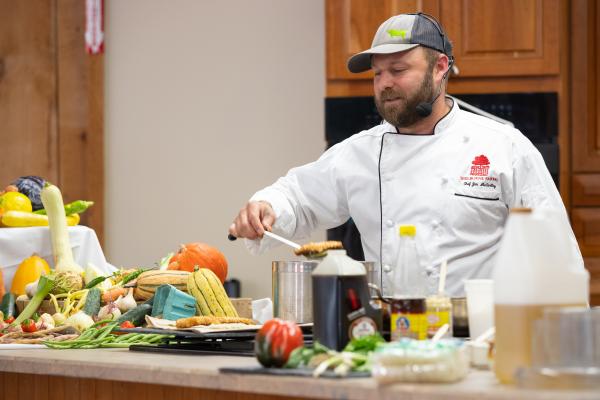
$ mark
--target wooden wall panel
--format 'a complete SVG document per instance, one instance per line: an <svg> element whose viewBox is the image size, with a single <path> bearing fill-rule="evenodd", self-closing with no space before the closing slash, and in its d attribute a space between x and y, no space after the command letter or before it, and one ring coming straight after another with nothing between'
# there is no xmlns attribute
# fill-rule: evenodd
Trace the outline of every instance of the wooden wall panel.
<svg viewBox="0 0 600 400"><path fill-rule="evenodd" d="M94 227L99 238L103 239L103 207L104 178L103 107L103 55L88 55L85 51L84 35L85 23L85 2L73 0L59 2L57 9L57 28L58 72L57 76L59 109L58 116L58 127L60 134L59 159L60 183L65 199L76 199L95 200L95 205L82 215L82 224Z"/></svg>
<svg viewBox="0 0 600 400"><path fill-rule="evenodd" d="M2 151L2 168L0 168L0 184L2 188L20 175L42 175L53 181L57 181L58 175L57 153L56 86L55 38L52 19L55 8L55 1L22 1L0 0L0 70L0 147Z"/></svg>
<svg viewBox="0 0 600 400"><path fill-rule="evenodd" d="M28 175L40 175L59 186L66 202L79 199L94 200L97 204L82 216L82 223L94 228L102 243L103 235L104 159L103 144L103 55L87 55L84 43L85 15L85 2L77 0L22 1L0 0L0 91L0 147L2 151L2 167L0 171L0 189L19 176Z"/></svg>

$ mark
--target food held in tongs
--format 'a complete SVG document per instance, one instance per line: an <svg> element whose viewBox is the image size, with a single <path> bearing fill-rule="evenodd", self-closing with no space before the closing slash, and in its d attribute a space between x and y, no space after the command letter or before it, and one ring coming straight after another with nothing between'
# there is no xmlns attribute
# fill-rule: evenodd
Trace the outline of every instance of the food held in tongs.
<svg viewBox="0 0 600 400"><path fill-rule="evenodd" d="M338 241L325 241L321 242L313 242L302 245L300 248L294 250L294 253L299 256L304 256L308 258L321 258L326 256L328 250L339 249L343 249L342 242Z"/></svg>

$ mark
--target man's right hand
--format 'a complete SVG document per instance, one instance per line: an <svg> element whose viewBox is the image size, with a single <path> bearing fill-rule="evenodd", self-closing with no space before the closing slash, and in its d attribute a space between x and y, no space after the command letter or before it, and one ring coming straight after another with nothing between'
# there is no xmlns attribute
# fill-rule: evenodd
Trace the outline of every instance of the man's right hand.
<svg viewBox="0 0 600 400"><path fill-rule="evenodd" d="M242 208L229 229L230 234L238 238L256 239L262 237L265 230L271 231L272 227L276 219L275 212L269 203L264 201L260 201L256 202L248 202L245 207Z"/></svg>

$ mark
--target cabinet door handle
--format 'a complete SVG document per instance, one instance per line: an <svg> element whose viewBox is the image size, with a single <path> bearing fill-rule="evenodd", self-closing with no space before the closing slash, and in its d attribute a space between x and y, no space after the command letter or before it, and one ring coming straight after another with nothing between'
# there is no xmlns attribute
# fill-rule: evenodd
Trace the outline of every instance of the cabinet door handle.
<svg viewBox="0 0 600 400"><path fill-rule="evenodd" d="M453 65L451 69L451 75L456 76L458 76L460 73L460 71L457 65Z"/></svg>

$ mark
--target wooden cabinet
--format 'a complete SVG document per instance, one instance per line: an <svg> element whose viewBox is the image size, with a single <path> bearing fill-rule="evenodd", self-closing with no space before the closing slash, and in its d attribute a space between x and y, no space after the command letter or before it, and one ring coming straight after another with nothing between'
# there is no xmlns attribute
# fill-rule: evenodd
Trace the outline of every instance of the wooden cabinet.
<svg viewBox="0 0 600 400"><path fill-rule="evenodd" d="M440 2L440 21L453 44L453 50L460 77L525 76L555 75L559 73L559 0L445 0Z"/></svg>
<svg viewBox="0 0 600 400"><path fill-rule="evenodd" d="M581 247L591 278L590 290L593 304L600 304L600 81L598 77L600 69L600 7L596 1L574 0L571 3L571 56L572 60L571 71L571 127L573 182L573 206L572 215L573 227Z"/></svg>
<svg viewBox="0 0 600 400"><path fill-rule="evenodd" d="M565 8L562 0L373 0L326 0L326 35L328 96L370 95L372 75L370 71L359 74L351 74L345 64L351 55L370 48L373 37L379 25L388 18L401 13L422 11L433 16L439 20L453 44L458 74L453 76L451 83L465 81L465 85L454 85L453 93L479 92L468 78L529 77L557 76L561 69L560 47L562 26L561 13ZM537 80L519 81L517 85L512 81L500 82L487 80L479 83L489 91L496 92L508 89L502 84L508 84L511 91L536 91L540 89L558 91L557 83Z"/></svg>
<svg viewBox="0 0 600 400"><path fill-rule="evenodd" d="M326 31L327 79L336 80L344 79L353 80L369 80L373 77L371 71L358 74L350 73L346 65L348 59L354 54L370 48L375 33L382 22L394 15L421 11L428 14L437 16L439 9L438 0L326 0Z"/></svg>
<svg viewBox="0 0 600 400"><path fill-rule="evenodd" d="M2 151L2 166L0 170L0 186L4 187L17 177L25 175L40 175L59 186L66 201L81 199L96 201L96 205L82 216L82 223L94 228L101 240L103 231L103 210L102 206L104 174L103 147L103 55L87 55L84 44L85 2L74 0L39 2L19 2L0 0L0 112L0 147Z"/></svg>

